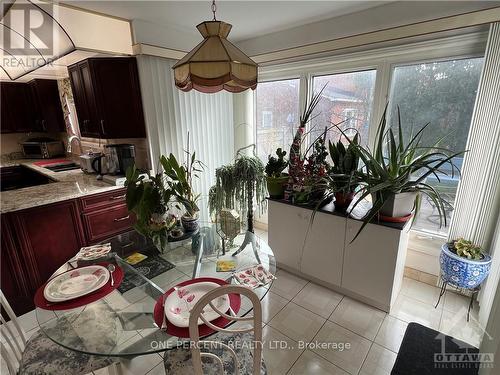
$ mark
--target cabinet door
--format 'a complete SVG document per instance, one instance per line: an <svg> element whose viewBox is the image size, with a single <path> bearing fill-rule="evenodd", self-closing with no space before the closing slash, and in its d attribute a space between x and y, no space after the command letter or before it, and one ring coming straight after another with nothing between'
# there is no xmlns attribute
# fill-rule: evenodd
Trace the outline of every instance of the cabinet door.
<svg viewBox="0 0 500 375"><path fill-rule="evenodd" d="M30 82L32 90L33 100L36 109L39 126L41 131L53 133L66 131L64 117L62 109L62 105L60 100L57 82L56 80L40 79L36 79Z"/></svg>
<svg viewBox="0 0 500 375"><path fill-rule="evenodd" d="M3 214L0 219L1 229L1 252L2 258L0 263L1 267L1 289L17 315L26 313L34 308L33 304L34 286L30 284L30 280L25 269L25 264L22 253L13 235L15 232L12 223L10 214Z"/></svg>
<svg viewBox="0 0 500 375"><path fill-rule="evenodd" d="M145 128L136 61L134 57L128 58L101 58L89 59L95 85L95 96L98 109L98 119L102 136L104 138L134 138L145 137Z"/></svg>
<svg viewBox="0 0 500 375"><path fill-rule="evenodd" d="M91 69L87 60L78 64L81 76L82 87L86 102L87 120L85 131L82 136L98 138L103 136L101 129L97 106L95 90ZM111 95L119 97L118 90Z"/></svg>
<svg viewBox="0 0 500 375"><path fill-rule="evenodd" d="M28 132L36 130L33 104L30 96L29 85L24 83L2 82L0 83L1 93L0 91L1 102L1 133Z"/></svg>
<svg viewBox="0 0 500 375"><path fill-rule="evenodd" d="M295 270L299 270L299 262L310 217L312 211L279 202L269 201L268 210L268 214L269 244L275 255L278 264L282 264Z"/></svg>
<svg viewBox="0 0 500 375"><path fill-rule="evenodd" d="M333 285L340 286L342 277L342 265L344 249L346 218L324 213L317 212L306 239L301 265L301 272Z"/></svg>
<svg viewBox="0 0 500 375"><path fill-rule="evenodd" d="M22 245L21 247L26 264L36 264L36 271L33 278L40 287L55 271L69 259L75 255L84 244L84 237L78 207L76 200L71 200L20 211L13 213L16 220L16 231Z"/></svg>
<svg viewBox="0 0 500 375"><path fill-rule="evenodd" d="M76 64L68 67L69 76L73 95L80 132L82 136L87 136L88 129L87 128L89 119L88 108L84 90L83 83L79 66Z"/></svg>
<svg viewBox="0 0 500 375"><path fill-rule="evenodd" d="M344 256L344 265L342 281L342 287L352 291L377 303L378 307L388 311L390 307L393 291L401 282L406 254L406 243L404 239L407 234L406 227L403 231L376 224L368 224L363 230L355 241L351 243L363 222L348 219L346 235L346 244Z"/></svg>

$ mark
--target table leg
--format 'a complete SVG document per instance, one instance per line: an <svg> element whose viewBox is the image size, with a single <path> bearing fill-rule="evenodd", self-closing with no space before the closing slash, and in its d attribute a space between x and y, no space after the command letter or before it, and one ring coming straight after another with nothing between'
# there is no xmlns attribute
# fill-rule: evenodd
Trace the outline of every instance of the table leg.
<svg viewBox="0 0 500 375"><path fill-rule="evenodd" d="M199 277L200 270L202 261L202 258L204 250L204 234L200 233L200 237L199 248L197 253L192 277L193 279Z"/></svg>
<svg viewBox="0 0 500 375"><path fill-rule="evenodd" d="M248 231L247 231L243 242L237 251L232 254L232 256L235 256L242 252L248 244L251 244L253 249L254 255L258 262L258 263L262 263L261 262L258 252L257 246L256 239L254 234Z"/></svg>

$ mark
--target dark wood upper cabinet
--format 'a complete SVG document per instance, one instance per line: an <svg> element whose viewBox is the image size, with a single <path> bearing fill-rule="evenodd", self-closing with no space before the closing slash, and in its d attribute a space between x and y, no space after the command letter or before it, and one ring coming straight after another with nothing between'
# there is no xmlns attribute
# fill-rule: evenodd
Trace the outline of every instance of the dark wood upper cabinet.
<svg viewBox="0 0 500 375"><path fill-rule="evenodd" d="M136 60L134 57L118 57L116 58L91 58L68 67L79 123L82 136L98 138L145 138L145 127Z"/></svg>
<svg viewBox="0 0 500 375"><path fill-rule="evenodd" d="M1 123L0 128L2 133L26 132L35 131L35 119L33 111L33 107L30 90L28 85L23 83L5 82L0 82L1 112Z"/></svg>
<svg viewBox="0 0 500 375"><path fill-rule="evenodd" d="M34 79L28 83L32 97L36 127L39 131L52 133L65 131L65 125L64 116L60 100L57 82L56 80L38 79Z"/></svg>
<svg viewBox="0 0 500 375"><path fill-rule="evenodd" d="M52 133L65 131L65 123L56 80L36 79L27 83L5 82L0 82L1 94L1 133L28 132L48 132Z"/></svg>

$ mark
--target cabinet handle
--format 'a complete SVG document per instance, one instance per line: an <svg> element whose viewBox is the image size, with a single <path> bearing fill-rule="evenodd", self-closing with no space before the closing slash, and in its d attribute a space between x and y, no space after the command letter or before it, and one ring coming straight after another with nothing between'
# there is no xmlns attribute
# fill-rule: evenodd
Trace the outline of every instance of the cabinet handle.
<svg viewBox="0 0 500 375"><path fill-rule="evenodd" d="M130 215L127 215L127 216L120 218L116 218L115 217L114 222L118 222L126 220L130 218Z"/></svg>
<svg viewBox="0 0 500 375"><path fill-rule="evenodd" d="M101 129L102 135L105 135L106 133L104 127L104 120L101 119L100 122Z"/></svg>
<svg viewBox="0 0 500 375"><path fill-rule="evenodd" d="M47 131L47 129L45 125L45 120L41 120L42 129L43 131Z"/></svg>
<svg viewBox="0 0 500 375"><path fill-rule="evenodd" d="M124 195L114 196L110 197L110 200L115 200L122 199L126 197L126 194L122 194Z"/></svg>

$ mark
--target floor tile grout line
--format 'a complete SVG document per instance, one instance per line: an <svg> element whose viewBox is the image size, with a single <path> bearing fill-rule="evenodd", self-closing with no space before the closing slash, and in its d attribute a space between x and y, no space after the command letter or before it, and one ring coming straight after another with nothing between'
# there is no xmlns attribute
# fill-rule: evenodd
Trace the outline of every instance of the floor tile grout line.
<svg viewBox="0 0 500 375"><path fill-rule="evenodd" d="M358 373L361 372L362 369L366 361L366 360L368 357L373 346L374 342L371 342L370 347L365 357L362 362L360 367L358 371Z"/></svg>

